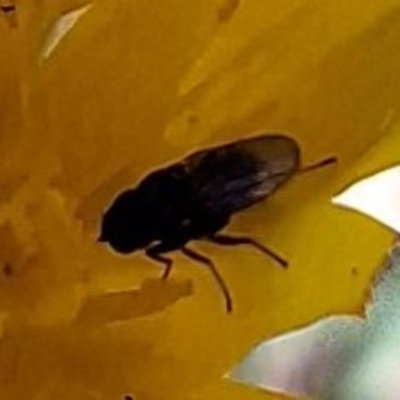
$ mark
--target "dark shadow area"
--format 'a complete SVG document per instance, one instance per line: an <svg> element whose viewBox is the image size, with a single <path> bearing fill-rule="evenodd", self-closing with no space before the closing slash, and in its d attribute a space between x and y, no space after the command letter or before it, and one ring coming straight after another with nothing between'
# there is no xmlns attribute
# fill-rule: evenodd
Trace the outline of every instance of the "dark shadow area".
<svg viewBox="0 0 400 400"><path fill-rule="evenodd" d="M166 281L158 279L146 279L141 286L137 289L105 294L87 298L83 304L77 316L75 321L79 326L94 328L109 323L143 317L161 312L183 298L189 296L193 293L193 285L191 280L177 281L170 279Z"/></svg>
<svg viewBox="0 0 400 400"><path fill-rule="evenodd" d="M229 22L235 14L240 5L241 1L239 0L226 0L223 4L217 11L216 18L217 16L217 21L220 23L224 23Z"/></svg>

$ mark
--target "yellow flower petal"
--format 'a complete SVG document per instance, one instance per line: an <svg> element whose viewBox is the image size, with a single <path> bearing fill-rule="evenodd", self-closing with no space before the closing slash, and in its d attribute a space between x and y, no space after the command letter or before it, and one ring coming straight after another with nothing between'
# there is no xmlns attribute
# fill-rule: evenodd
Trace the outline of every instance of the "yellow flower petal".
<svg viewBox="0 0 400 400"><path fill-rule="evenodd" d="M356 178L393 161L398 146L396 123L400 93L399 14L396 1L368 2L357 0L268 2L253 0L240 3L221 18L227 0L200 2L151 0L144 2L98 2L45 64L37 60L51 24L67 11L83 5L79 1L26 2L17 10L18 28L0 22L0 41L3 57L0 66L0 156L0 213L1 229L0 266L10 262L13 273L0 276L0 312L4 315L0 354L0 396L5 399L114 400L132 393L138 400L185 399L266 399L265 395L224 382L220 377L257 341L308 323L326 314L360 310L370 281L392 235L366 218L335 208L330 201L332 196ZM194 294L161 286L156 298L139 297L141 310L149 309L147 316L128 319L129 311L104 305L104 316L97 307L109 293L124 293L141 286L144 280L158 277L161 270L138 253L128 258L118 257L95 242L101 214L118 190L132 185L153 168L176 159L193 150L257 131L291 131L304 149L304 163L336 153L340 165L298 179L268 201L237 217L230 229L256 237L288 257L291 267L283 272L269 260L247 249L222 249L203 244L197 247L212 257L230 287L235 301L235 313L226 316L220 294L208 272L177 256L172 284L181 289L190 278ZM81 324L77 317L89 301L95 323ZM110 303L122 308L124 297ZM370 149L374 162L362 157Z"/></svg>

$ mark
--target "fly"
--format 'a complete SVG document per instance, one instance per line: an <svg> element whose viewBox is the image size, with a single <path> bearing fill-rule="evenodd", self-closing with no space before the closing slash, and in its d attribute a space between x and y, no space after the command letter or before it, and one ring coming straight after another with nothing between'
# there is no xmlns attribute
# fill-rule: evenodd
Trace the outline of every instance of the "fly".
<svg viewBox="0 0 400 400"><path fill-rule="evenodd" d="M233 215L266 199L295 175L333 164L337 161L336 157L330 157L311 165L300 167L300 147L293 138L281 134L263 134L192 153L180 161L163 168L157 169L149 174L134 188L126 190L119 194L103 215L100 235L97 241L107 243L117 252L127 254L139 250L144 250L147 257L163 265L164 269L162 279L168 279L173 265L173 260L166 255L170 252L179 250L187 257L207 267L211 272L224 296L227 311L231 313L233 306L232 298L227 286L212 260L187 246L192 241L207 241L222 246L234 246L247 245L265 254L283 267L287 267L288 263L283 257L251 237L245 236L232 236L221 232L229 223Z"/></svg>

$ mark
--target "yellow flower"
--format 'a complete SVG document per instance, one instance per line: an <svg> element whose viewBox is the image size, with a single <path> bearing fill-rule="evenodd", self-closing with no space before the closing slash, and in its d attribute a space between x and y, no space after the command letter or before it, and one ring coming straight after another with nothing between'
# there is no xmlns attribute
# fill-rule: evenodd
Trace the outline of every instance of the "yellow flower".
<svg viewBox="0 0 400 400"><path fill-rule="evenodd" d="M222 377L257 341L305 325L327 314L361 310L370 281L382 257L382 250L391 240L390 233L368 219L333 207L329 199L354 179L398 160L400 129L396 119L400 99L399 10L397 1L369 2L362 0L310 1L215 0L204 2L150 0L146 1L95 2L75 18L59 21L64 16L87 5L77 1L16 3L15 25L0 18L1 61L0 66L0 223L0 261L3 266L0 282L0 397L5 399L114 400L129 394L140 400L186 399L228 400L277 398L224 381ZM161 271L141 254L120 258L95 242L102 212L120 189L133 185L150 170L196 149L245 136L257 131L290 132L301 144L305 163L334 153L340 158L339 166L297 179L270 200L236 217L230 229L256 237L285 255L291 264L286 272L276 267L273 262L251 251L198 246L214 259L231 289L236 306L234 314L226 315L219 292L208 272L177 256L172 278L166 286L157 280Z"/></svg>

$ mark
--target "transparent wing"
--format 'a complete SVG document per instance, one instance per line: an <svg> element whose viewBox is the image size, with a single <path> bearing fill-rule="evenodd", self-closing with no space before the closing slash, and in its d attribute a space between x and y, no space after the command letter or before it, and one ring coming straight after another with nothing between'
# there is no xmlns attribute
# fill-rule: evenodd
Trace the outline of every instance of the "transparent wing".
<svg viewBox="0 0 400 400"><path fill-rule="evenodd" d="M188 156L183 162L188 174L192 179L192 192L195 197L195 203L199 204L212 211L231 213L248 207L262 200L270 195L288 179L292 176L299 167L300 161L300 150L296 142L289 137L282 135L261 135L251 138L242 140L210 149L197 152Z"/></svg>

